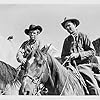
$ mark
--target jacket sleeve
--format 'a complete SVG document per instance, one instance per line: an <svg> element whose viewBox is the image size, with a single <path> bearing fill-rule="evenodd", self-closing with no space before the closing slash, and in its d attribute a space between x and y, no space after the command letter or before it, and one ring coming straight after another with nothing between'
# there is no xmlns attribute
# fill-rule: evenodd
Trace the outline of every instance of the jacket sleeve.
<svg viewBox="0 0 100 100"><path fill-rule="evenodd" d="M16 58L19 63L22 63L24 57L25 51L25 42L24 42L19 49L17 53Z"/></svg>
<svg viewBox="0 0 100 100"><path fill-rule="evenodd" d="M81 60L82 60L93 57L95 55L95 51L93 46L91 42L87 36L88 35L83 35L83 47L84 51L80 52L79 52Z"/></svg>
<svg viewBox="0 0 100 100"><path fill-rule="evenodd" d="M64 61L66 56L69 56L70 54L70 45L67 37L64 41L62 50L61 57L62 61Z"/></svg>

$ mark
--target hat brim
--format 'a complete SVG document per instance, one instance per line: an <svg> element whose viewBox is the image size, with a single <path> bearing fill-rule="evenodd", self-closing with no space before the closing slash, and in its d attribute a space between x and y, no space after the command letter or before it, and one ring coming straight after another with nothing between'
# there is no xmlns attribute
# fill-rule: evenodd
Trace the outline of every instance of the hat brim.
<svg viewBox="0 0 100 100"><path fill-rule="evenodd" d="M38 29L40 32L41 34L42 30L42 27L40 26L36 26L32 29L25 29L25 31L24 31L26 35L29 35L29 31L32 31L33 29L33 31Z"/></svg>
<svg viewBox="0 0 100 100"><path fill-rule="evenodd" d="M66 29L65 25L67 22L71 22L76 25L76 27L80 24L79 20L75 19L69 19L61 23L61 25L64 26L62 27Z"/></svg>

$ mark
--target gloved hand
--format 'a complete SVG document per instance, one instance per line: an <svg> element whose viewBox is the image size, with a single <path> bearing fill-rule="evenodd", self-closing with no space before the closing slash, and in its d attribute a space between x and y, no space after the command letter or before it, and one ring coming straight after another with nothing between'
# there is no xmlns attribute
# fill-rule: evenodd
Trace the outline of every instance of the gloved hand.
<svg viewBox="0 0 100 100"><path fill-rule="evenodd" d="M71 59L75 59L79 57L79 53L73 53L70 55Z"/></svg>

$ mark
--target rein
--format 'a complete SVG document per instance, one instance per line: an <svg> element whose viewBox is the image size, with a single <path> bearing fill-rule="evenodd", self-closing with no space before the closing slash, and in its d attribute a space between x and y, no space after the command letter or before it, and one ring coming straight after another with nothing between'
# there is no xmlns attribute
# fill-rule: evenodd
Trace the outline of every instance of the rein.
<svg viewBox="0 0 100 100"><path fill-rule="evenodd" d="M72 69L74 74L75 74L75 77L79 79L81 83L86 90L86 91L89 95L89 93L87 89L86 85L83 78L80 73L77 67L77 65L75 61L74 59L74 61L75 67L73 67L70 63L71 59L70 55L64 62L62 65L64 66L68 61L71 66L71 68L68 66L65 67ZM66 80L62 90L60 94L60 97L62 95L65 89L67 81L67 78ZM76 75L77 75L77 76L76 77Z"/></svg>
<svg viewBox="0 0 100 100"><path fill-rule="evenodd" d="M35 84L37 88L36 87L36 91L35 95L42 95L40 94L38 89L41 83L40 80L41 82L42 74L45 72L42 72L39 77L34 77L34 78L28 74L27 74L23 77L27 77L33 81L31 82Z"/></svg>
<svg viewBox="0 0 100 100"><path fill-rule="evenodd" d="M37 89L41 83L40 81L41 81L43 73L44 75L45 73L45 69L42 68L42 71L39 76L32 77L32 76L28 74L28 73L23 76L23 77L27 77L32 80L33 83L37 85ZM42 67L47 66L45 67L49 70L48 71L47 75L49 76L50 80L51 83L54 88L54 83L52 77L51 76L51 72L47 59L44 59L43 63L44 62L42 65ZM40 51L40 53L41 53L41 52ZM45 64L46 64L46 65L45 66ZM29 68L30 68L30 67L29 66ZM38 94L38 91L37 92Z"/></svg>

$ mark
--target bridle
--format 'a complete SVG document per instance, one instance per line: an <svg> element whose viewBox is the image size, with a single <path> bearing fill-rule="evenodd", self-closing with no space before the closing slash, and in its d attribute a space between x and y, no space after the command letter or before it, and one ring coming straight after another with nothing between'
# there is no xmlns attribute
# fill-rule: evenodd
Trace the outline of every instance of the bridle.
<svg viewBox="0 0 100 100"><path fill-rule="evenodd" d="M26 73L23 77L23 79L27 77L31 80L31 82L35 85L37 89L35 90L37 90L35 94L36 95L38 95L38 91L40 91L38 89L41 83L41 80L44 73L45 75L45 70L43 70L43 68L40 69L42 70L38 76L31 76L27 71ZM45 58L44 60L41 67L43 67L45 66L46 63L47 65ZM27 69L28 70L30 67ZM48 74L49 76L49 71Z"/></svg>
<svg viewBox="0 0 100 100"><path fill-rule="evenodd" d="M42 77L42 74L45 72L43 72L37 77L38 76L34 77L33 77L30 75L28 73L23 76L23 78L26 78L27 77L32 80L33 83L36 84L39 82L40 82L40 81Z"/></svg>

